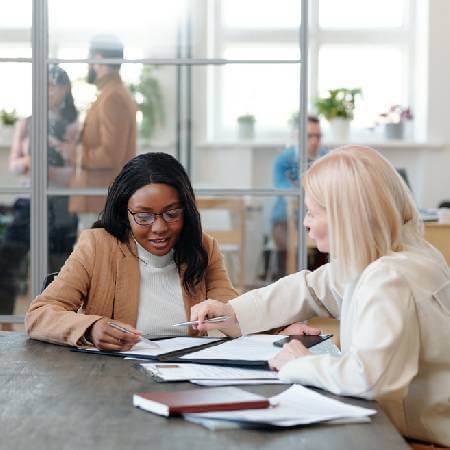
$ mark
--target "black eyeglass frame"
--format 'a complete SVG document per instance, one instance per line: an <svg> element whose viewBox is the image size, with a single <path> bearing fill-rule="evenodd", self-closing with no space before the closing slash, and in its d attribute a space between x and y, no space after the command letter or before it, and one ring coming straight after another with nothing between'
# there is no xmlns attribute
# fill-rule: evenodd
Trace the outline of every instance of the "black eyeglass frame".
<svg viewBox="0 0 450 450"><path fill-rule="evenodd" d="M178 207L180 208L175 208L165 211L161 213L145 212L134 212L129 209L127 209L129 213L133 216L133 219L135 223L141 226L151 226L155 223L157 216L161 217L164 222L170 224L178 221L182 217L184 209L183 207ZM153 220L149 223L140 223L136 218L136 214L145 214L150 216L153 216ZM168 218L164 216L169 213L173 213L177 211L177 216L174 218Z"/></svg>

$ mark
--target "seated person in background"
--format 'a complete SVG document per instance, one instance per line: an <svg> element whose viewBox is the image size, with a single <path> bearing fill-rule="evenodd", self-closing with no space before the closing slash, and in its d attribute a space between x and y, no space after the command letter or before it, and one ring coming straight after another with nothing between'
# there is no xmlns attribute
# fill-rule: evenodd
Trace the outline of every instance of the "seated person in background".
<svg viewBox="0 0 450 450"><path fill-rule="evenodd" d="M56 278L31 304L25 318L25 330L33 338L51 342L78 345L88 340L101 350L126 351L138 342L140 333L157 335L186 334L186 329L177 330L170 326L189 317L190 307L203 300L212 297L225 302L237 295L229 280L217 242L202 232L200 218L191 184L185 170L175 158L165 153L147 153L135 157L126 164L109 189L105 207L98 222L91 229L83 231L72 253ZM127 334L110 326L111 320L131 330L134 334Z"/></svg>
<svg viewBox="0 0 450 450"><path fill-rule="evenodd" d="M290 189L299 186L299 178L300 170L298 162L298 149L294 146L288 146L275 158L273 166L272 181L273 187L277 189ZM286 272L287 232L287 205L284 197L278 197L273 207L271 216L272 226L272 237L275 243L278 253L278 271L280 276L284 276ZM307 128L308 156L308 166L317 158L326 154L326 149L321 147L321 137L322 137L319 119L313 116L308 116ZM294 142L298 141L298 124L294 131Z"/></svg>
<svg viewBox="0 0 450 450"><path fill-rule="evenodd" d="M450 341L450 271L442 255L423 239L423 226L408 188L390 163L374 150L367 147L350 146L337 149L315 162L303 177L307 213L304 224L320 250L330 252L330 262L313 272L303 271L284 278L269 286L248 292L225 304L210 300L193 306L191 320L228 314L229 320L220 324L200 324L196 328L201 331L217 328L232 336L258 332L294 323L283 330L281 334L300 334L302 330L299 322L316 315L340 317L341 355L313 355L297 341L290 342L269 362L283 380L322 388L336 394L377 400L400 431L406 436L450 446L450 353L447 346Z"/></svg>
<svg viewBox="0 0 450 450"><path fill-rule="evenodd" d="M62 148L74 145L78 138L79 129L78 114L71 91L71 82L66 72L58 66L51 64L48 70L48 146L47 151L48 173L48 184L53 187L67 187L73 169L64 158ZM30 198L18 198L13 205L13 221L7 225L0 246L0 314L13 314L15 301L18 291L18 277L21 265L26 261L30 245ZM70 213L68 209L69 198L65 196L49 196L48 201L49 268L51 272L58 271L64 261L70 254L76 240L78 223L77 216ZM30 144L31 116L17 122L9 159L9 170L22 178L21 185L30 186L31 148Z"/></svg>

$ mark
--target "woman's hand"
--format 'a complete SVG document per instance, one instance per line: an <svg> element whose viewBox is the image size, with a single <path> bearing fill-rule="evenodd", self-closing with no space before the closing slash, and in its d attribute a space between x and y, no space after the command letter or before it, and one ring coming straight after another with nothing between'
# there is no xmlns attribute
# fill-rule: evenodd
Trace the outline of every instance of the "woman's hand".
<svg viewBox="0 0 450 450"><path fill-rule="evenodd" d="M271 359L269 361L269 365L272 370L278 371L287 363L295 359L306 356L311 354L306 347L297 340L293 340L288 343L284 345L282 350Z"/></svg>
<svg viewBox="0 0 450 450"><path fill-rule="evenodd" d="M317 335L321 334L321 330L317 328L311 327L305 324L301 323L294 323L285 328L281 330L278 334L287 335Z"/></svg>
<svg viewBox="0 0 450 450"><path fill-rule="evenodd" d="M130 325L118 321L114 321L108 318L102 318L92 325L86 334L87 339L94 344L94 346L101 350L114 351L129 351L140 339L140 332ZM113 322L131 331L134 334L125 333L110 326L107 322Z"/></svg>
<svg viewBox="0 0 450 450"><path fill-rule="evenodd" d="M224 322L212 323L201 323L192 327L200 331L205 331L217 329L230 336L239 336L241 333L236 317L235 313L231 305L229 304L214 300L207 300L195 305L191 309L191 315L190 320L192 321L197 320L201 322L206 319L221 316L226 316L230 317Z"/></svg>

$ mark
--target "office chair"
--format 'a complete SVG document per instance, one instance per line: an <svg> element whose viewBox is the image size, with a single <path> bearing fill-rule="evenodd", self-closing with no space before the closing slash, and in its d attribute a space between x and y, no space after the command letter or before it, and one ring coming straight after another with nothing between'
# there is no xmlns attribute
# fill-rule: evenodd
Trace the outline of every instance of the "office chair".
<svg viewBox="0 0 450 450"><path fill-rule="evenodd" d="M239 262L239 268L233 267L232 273L237 275L237 288L244 292L246 276L245 249L246 242L245 201L243 198L231 198L225 197L221 198L203 197L197 197L197 204L202 216L202 224L204 231L216 239L220 245L220 249L224 254L229 253L233 253L237 254Z"/></svg>
<svg viewBox="0 0 450 450"><path fill-rule="evenodd" d="M58 274L60 272L55 272L48 274L45 278L42 285L41 292L53 281Z"/></svg>

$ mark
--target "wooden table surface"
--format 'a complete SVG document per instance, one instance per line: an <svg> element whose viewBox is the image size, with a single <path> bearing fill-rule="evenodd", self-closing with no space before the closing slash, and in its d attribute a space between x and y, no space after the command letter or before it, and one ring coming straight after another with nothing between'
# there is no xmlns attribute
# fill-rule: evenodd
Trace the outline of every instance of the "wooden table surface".
<svg viewBox="0 0 450 450"><path fill-rule="evenodd" d="M23 333L9 332L0 332L0 449L27 450L152 449L233 450L260 449L286 450L291 449L319 450L332 449L397 450L409 448L377 404L355 399L344 399L349 403L374 408L379 411L370 424L319 425L280 430L230 430L212 431L178 418L164 418L132 407L133 392L155 390L176 390L196 387L187 383L157 383L140 369L135 361L113 357L72 352L69 348L30 340ZM267 386L243 386L250 391L270 396L285 390L286 386Z"/></svg>

